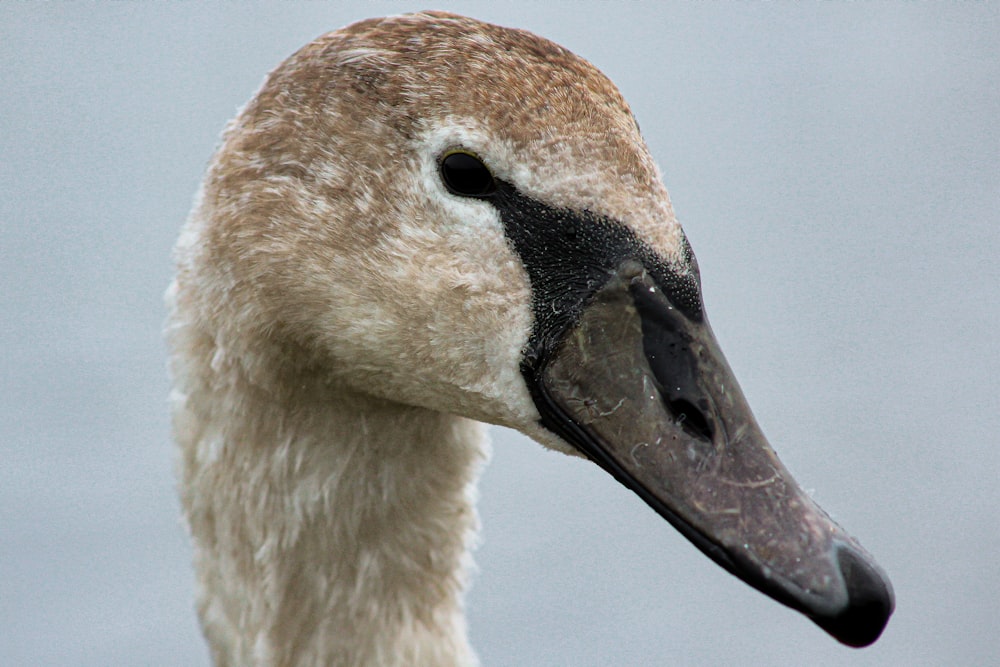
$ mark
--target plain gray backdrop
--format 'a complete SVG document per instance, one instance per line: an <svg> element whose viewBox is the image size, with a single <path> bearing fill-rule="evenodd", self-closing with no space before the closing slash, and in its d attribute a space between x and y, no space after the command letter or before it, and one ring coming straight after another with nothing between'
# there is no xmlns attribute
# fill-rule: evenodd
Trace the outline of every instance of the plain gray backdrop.
<svg viewBox="0 0 1000 667"><path fill-rule="evenodd" d="M843 648L803 618L755 592L708 561L645 505L592 464L551 453L515 434L495 429L494 460L481 479L482 546L468 604L472 639L485 665L989 665L1000 661L1000 439L998 327L1000 323L1000 12L997 4L530 4L438 2L437 6L542 34L594 62L617 83L633 107L700 261L707 307L717 334L770 441L805 488L876 556L894 581L898 608L881 641L866 650ZM175 499L167 405L162 294L171 276L170 250L220 131L272 67L313 37L357 19L424 8L416 3L41 4L8 2L0 11L0 665L207 665L208 657L195 620L190 550Z"/></svg>

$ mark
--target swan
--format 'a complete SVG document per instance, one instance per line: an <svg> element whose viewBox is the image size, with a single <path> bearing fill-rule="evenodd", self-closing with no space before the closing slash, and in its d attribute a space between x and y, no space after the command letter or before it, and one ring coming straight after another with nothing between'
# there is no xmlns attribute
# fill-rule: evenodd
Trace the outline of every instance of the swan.
<svg viewBox="0 0 1000 667"><path fill-rule="evenodd" d="M776 600L804 614L845 645L864 646L878 639L894 607L890 581L867 553L801 491L763 437L709 327L703 308L698 268L632 113L615 86L590 63L534 34L444 13L428 12L359 22L316 39L279 65L226 129L176 246L176 277L167 294L174 434L178 445L179 493L193 543L199 618L216 665L472 665L478 662L467 640L463 603L477 524L474 483L489 453L484 423L508 426L555 450L591 459L633 491L719 565Z"/></svg>

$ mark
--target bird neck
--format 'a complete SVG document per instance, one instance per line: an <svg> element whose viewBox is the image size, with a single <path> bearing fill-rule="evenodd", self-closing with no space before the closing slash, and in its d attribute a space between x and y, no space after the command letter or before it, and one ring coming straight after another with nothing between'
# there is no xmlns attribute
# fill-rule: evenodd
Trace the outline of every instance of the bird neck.
<svg viewBox="0 0 1000 667"><path fill-rule="evenodd" d="M202 362L173 370L181 390L175 394L175 429L182 449L181 474L182 498L194 543L201 619L216 665L464 665L477 662L466 640L463 598L469 562L468 549L478 526L474 505L474 483L488 452L482 425L462 418L364 396L297 373L294 380L258 372L251 379L244 369L207 344L200 346Z"/></svg>

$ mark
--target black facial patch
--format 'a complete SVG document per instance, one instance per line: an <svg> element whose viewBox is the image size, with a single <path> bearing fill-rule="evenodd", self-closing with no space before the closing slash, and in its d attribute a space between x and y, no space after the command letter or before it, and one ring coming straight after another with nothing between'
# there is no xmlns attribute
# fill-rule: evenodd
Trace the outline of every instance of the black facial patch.
<svg viewBox="0 0 1000 667"><path fill-rule="evenodd" d="M524 195L508 183L497 179L495 192L487 199L500 213L506 236L528 273L533 297L533 328L522 364L522 371L531 387L547 354L553 352L565 332L576 323L582 310L592 295L606 283L623 261L633 259L641 262L676 308L693 321L700 322L703 317L700 286L696 262L689 246L684 238L684 259L691 269L682 273L669 265L622 223L591 212L555 208Z"/></svg>

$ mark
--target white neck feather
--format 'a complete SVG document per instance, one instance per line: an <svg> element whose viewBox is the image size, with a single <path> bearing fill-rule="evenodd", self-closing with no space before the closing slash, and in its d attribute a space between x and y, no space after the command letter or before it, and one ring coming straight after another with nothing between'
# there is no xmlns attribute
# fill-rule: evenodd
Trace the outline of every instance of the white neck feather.
<svg viewBox="0 0 1000 667"><path fill-rule="evenodd" d="M489 452L481 423L352 393L292 364L285 374L258 366L253 375L204 336L195 341L178 326L173 341L189 353L175 361L175 426L182 451L181 474L182 497L196 548L200 615L217 665L469 665L477 662L467 642L462 597L469 563L468 548L478 524L474 506L474 482Z"/></svg>

